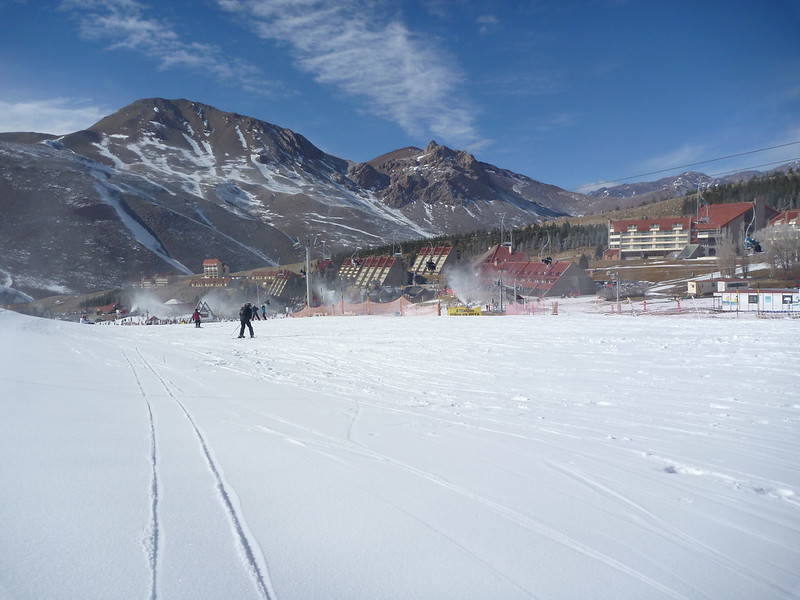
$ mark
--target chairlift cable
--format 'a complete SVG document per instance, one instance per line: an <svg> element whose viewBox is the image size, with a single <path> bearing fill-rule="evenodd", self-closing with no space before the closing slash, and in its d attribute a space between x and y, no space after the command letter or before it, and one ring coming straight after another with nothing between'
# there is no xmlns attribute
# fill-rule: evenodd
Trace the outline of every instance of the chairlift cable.
<svg viewBox="0 0 800 600"><path fill-rule="evenodd" d="M800 140L763 148L700 161L657 170L607 181L605 185L614 184L632 179L653 175L700 165L762 152L790 146L800 144ZM770 164L776 164L790 162L798 159L788 159L751 167L747 167L747 169L754 168L761 166L767 166ZM730 172L734 172L743 170L745 169L739 169Z"/></svg>

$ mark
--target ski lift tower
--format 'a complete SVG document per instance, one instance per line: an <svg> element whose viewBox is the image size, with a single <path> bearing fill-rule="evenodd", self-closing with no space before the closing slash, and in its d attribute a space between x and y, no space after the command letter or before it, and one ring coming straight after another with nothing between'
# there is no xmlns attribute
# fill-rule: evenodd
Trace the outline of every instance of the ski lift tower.
<svg viewBox="0 0 800 600"><path fill-rule="evenodd" d="M543 260L543 256L545 256L545 251L548 247L550 244L550 234L548 230L547 235L547 242L539 249L538 259L540 263L546 262L544 258Z"/></svg>
<svg viewBox="0 0 800 600"><path fill-rule="evenodd" d="M702 196L702 182L698 182L697 196L696 219L696 223L709 223L708 210L708 205L705 201ZM706 212L705 216L701 216L701 207L706 207Z"/></svg>
<svg viewBox="0 0 800 600"><path fill-rule="evenodd" d="M513 229L508 229L509 235L509 239L510 240L506 241L505 236L505 221L506 213L501 213L501 222L500 229L501 227L500 238L500 244L508 249L510 252L513 251Z"/></svg>
<svg viewBox="0 0 800 600"><path fill-rule="evenodd" d="M392 249L392 255L394 258L398 258L402 259L402 245L398 242L395 241L393 236L391 241Z"/></svg>
<svg viewBox="0 0 800 600"><path fill-rule="evenodd" d="M501 313L504 312L503 301L503 282L502 277L500 277L494 280L494 284L498 287L499 291L499 310Z"/></svg>
<svg viewBox="0 0 800 600"><path fill-rule="evenodd" d="M304 248L305 252L305 267L306 289L306 306L310 309L311 295L311 277L310 258L311 248L320 245L316 237L312 241L311 238L306 238L305 243L301 243L299 239L292 245L296 248Z"/></svg>

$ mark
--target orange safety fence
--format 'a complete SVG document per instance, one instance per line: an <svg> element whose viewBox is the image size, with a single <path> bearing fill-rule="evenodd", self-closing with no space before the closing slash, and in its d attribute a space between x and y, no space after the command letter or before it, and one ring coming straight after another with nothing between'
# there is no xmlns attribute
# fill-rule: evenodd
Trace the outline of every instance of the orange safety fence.
<svg viewBox="0 0 800 600"><path fill-rule="evenodd" d="M537 304L531 303L521 304L513 303L505 306L505 315L533 315L537 313ZM540 305L538 309L539 314L544 312L544 307Z"/></svg>
<svg viewBox="0 0 800 600"><path fill-rule="evenodd" d="M375 315L408 316L439 316L441 312L440 302L433 303L415 304L402 297L394 301L386 303L380 303L368 301L361 303L348 303L343 301L330 305L315 307L305 307L300 311L291 314L292 317L338 316Z"/></svg>

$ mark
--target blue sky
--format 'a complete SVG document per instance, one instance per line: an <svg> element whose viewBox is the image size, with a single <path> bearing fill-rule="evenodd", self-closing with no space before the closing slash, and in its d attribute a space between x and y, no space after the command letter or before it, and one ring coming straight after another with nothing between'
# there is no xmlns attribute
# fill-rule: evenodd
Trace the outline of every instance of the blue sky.
<svg viewBox="0 0 800 600"><path fill-rule="evenodd" d="M480 0L0 0L0 131L32 130L60 134L82 129L135 100L151 97L187 98L293 129L330 154L360 162L408 145L424 147L430 140L473 153L478 159L572 191L608 181L652 180L687 170L684 165L710 160L690 168L711 174L800 159L800 0L560 0L504 1Z"/></svg>

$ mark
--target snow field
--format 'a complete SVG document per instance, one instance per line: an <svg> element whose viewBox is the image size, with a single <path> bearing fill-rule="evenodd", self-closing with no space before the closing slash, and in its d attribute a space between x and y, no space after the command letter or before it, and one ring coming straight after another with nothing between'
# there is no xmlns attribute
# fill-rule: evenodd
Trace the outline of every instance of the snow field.
<svg viewBox="0 0 800 600"><path fill-rule="evenodd" d="M3 549L0 598L552 598L796 598L800 589L800 522L798 322L790 319L607 316L566 312L554 317L361 317L288 319L254 322L257 338L239 340L237 323L140 327L82 326L0 312L0 410L0 545Z"/></svg>

